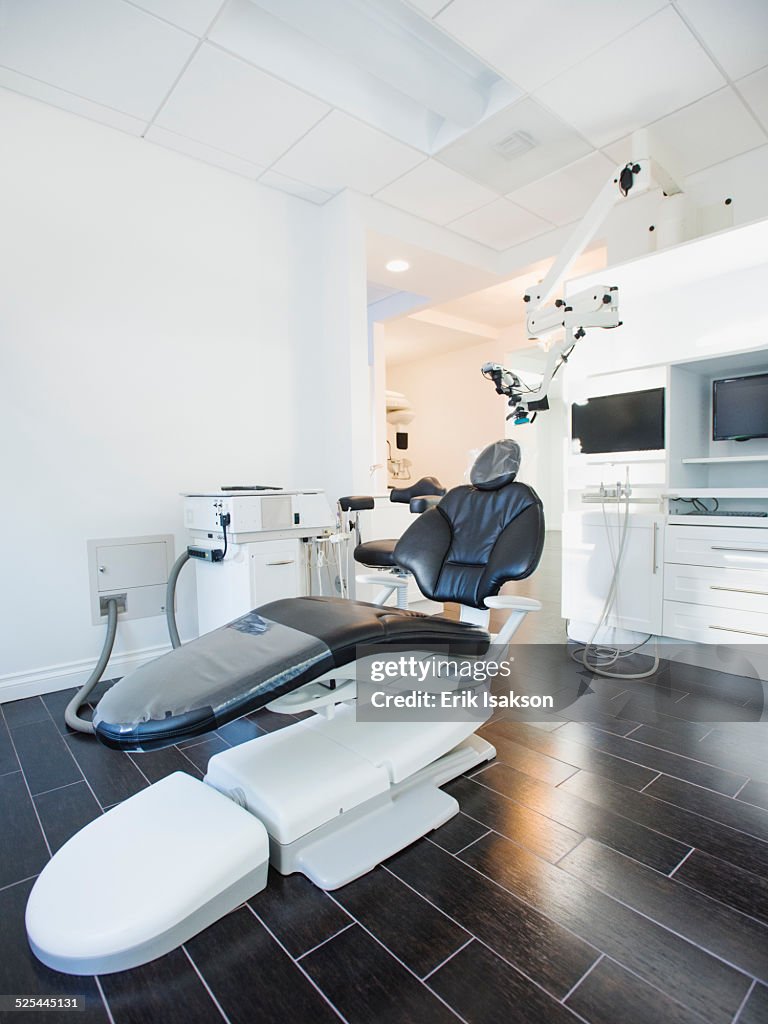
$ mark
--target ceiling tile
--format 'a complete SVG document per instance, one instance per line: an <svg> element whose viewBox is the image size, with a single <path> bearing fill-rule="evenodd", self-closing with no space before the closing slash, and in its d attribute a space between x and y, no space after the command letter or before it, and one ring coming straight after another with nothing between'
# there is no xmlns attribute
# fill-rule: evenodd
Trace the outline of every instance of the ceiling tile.
<svg viewBox="0 0 768 1024"><path fill-rule="evenodd" d="M138 119L65 91L7 69L0 67L0 86L59 108L120 130L139 137L146 127L146 120Z"/></svg>
<svg viewBox="0 0 768 1024"><path fill-rule="evenodd" d="M377 198L422 218L440 224L444 224L496 199L496 193L475 182L434 160L428 160L377 193Z"/></svg>
<svg viewBox="0 0 768 1024"><path fill-rule="evenodd" d="M498 250L505 249L552 229L552 224L507 200L502 198L451 223L450 228L469 238Z"/></svg>
<svg viewBox="0 0 768 1024"><path fill-rule="evenodd" d="M684 177L765 143L765 135L731 87L726 87L685 108L659 120L649 127L649 140L652 156L654 141L658 140L661 153L669 153L675 167L669 167L671 173ZM631 146L625 138L607 150L618 164L629 158Z"/></svg>
<svg viewBox="0 0 768 1024"><path fill-rule="evenodd" d="M557 225L565 225L582 217L615 168L614 163L601 153L593 153L563 169L513 192L508 198L519 205Z"/></svg>
<svg viewBox="0 0 768 1024"><path fill-rule="evenodd" d="M618 2L607 0L539 0L513 4L508 0L454 0L436 19L437 23L503 74L527 91L533 91L666 5L666 0L637 0Z"/></svg>
<svg viewBox="0 0 768 1024"><path fill-rule="evenodd" d="M208 28L217 12L222 8L224 0L127 0L132 4L158 16L198 36L202 36Z"/></svg>
<svg viewBox="0 0 768 1024"><path fill-rule="evenodd" d="M333 193L312 186L271 170L267 170L259 179L259 183L313 203L317 205L322 205L333 197Z"/></svg>
<svg viewBox="0 0 768 1024"><path fill-rule="evenodd" d="M431 19L442 9L446 7L450 0L408 0L409 4Z"/></svg>
<svg viewBox="0 0 768 1024"><path fill-rule="evenodd" d="M681 178L720 163L763 144L766 137L730 86L649 125L648 129L650 146L653 155L654 140L658 140L662 166L667 153L671 162L669 170ZM625 163L632 156L632 137L628 135L603 149L616 165ZM765 119L768 126L768 68L761 84L765 97ZM759 118L759 112L753 102L752 107ZM753 78L757 80L763 73L758 72Z"/></svg>
<svg viewBox="0 0 768 1024"><path fill-rule="evenodd" d="M437 156L438 160L501 193L507 193L558 169L589 153L592 148L574 129L544 109L532 99L527 98L509 106L441 151ZM499 147L506 139L514 142L514 138L531 142L531 147L513 156L505 156Z"/></svg>
<svg viewBox="0 0 768 1024"><path fill-rule="evenodd" d="M194 49L196 42L190 35L120 0L4 0L0 9L0 65L108 107L144 120L152 117Z"/></svg>
<svg viewBox="0 0 768 1024"><path fill-rule="evenodd" d="M739 78L768 64L768 3L764 0L678 0L677 7L727 73L731 78Z"/></svg>
<svg viewBox="0 0 768 1024"><path fill-rule="evenodd" d="M274 170L332 192L348 187L366 194L374 192L424 159L423 154L342 112L334 110L317 125L275 164Z"/></svg>
<svg viewBox="0 0 768 1024"><path fill-rule="evenodd" d="M726 81L673 9L667 8L646 21L571 71L567 72L537 91L537 98L565 120L571 123L596 146L604 146L639 127L646 125L724 85Z"/></svg>
<svg viewBox="0 0 768 1024"><path fill-rule="evenodd" d="M158 116L156 124L175 132L257 164L268 166L328 111L327 105L206 43L200 48Z"/></svg>
<svg viewBox="0 0 768 1024"><path fill-rule="evenodd" d="M253 180L259 177L265 168L225 152L203 144L158 126L151 126L144 137L154 143L233 172Z"/></svg>
<svg viewBox="0 0 768 1024"><path fill-rule="evenodd" d="M765 68L737 82L737 88L768 132L768 68Z"/></svg>

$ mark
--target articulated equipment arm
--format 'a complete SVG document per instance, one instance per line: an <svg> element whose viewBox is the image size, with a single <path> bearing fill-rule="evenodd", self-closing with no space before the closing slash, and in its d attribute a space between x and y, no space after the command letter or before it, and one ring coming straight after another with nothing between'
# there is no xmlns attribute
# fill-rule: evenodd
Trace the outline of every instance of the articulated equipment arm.
<svg viewBox="0 0 768 1024"><path fill-rule="evenodd" d="M618 288L614 286L595 286L566 299L556 295L576 260L584 251L617 201L630 193L646 191L651 185L651 159L632 160L614 172L596 197L542 282L524 295L524 301L528 304L527 329L529 338L543 341L547 356L541 382L536 388L527 387L514 371L496 363L486 363L482 368L483 375L494 383L497 393L505 396L512 411L509 415L517 425L532 422L538 412L549 408L548 393L554 376L567 360L574 347L590 328L612 328L620 326ZM674 185L665 183L665 187L680 191Z"/></svg>

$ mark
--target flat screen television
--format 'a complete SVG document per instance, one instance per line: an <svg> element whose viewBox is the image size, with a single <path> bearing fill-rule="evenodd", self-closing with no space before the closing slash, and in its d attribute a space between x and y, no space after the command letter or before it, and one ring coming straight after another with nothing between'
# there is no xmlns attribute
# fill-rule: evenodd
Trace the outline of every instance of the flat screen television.
<svg viewBox="0 0 768 1024"><path fill-rule="evenodd" d="M585 405L572 405L571 416L571 437L580 441L582 453L590 454L654 450L662 450L665 446L665 389L661 387L639 391L590 398Z"/></svg>
<svg viewBox="0 0 768 1024"><path fill-rule="evenodd" d="M768 437L768 373L715 380L713 382L713 440L745 440L753 438Z"/></svg>

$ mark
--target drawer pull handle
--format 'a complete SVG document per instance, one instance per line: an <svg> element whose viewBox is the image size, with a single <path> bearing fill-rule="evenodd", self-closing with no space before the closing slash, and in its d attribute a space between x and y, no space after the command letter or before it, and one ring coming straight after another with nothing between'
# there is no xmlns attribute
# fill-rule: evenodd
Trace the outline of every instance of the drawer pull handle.
<svg viewBox="0 0 768 1024"><path fill-rule="evenodd" d="M768 547L747 547L716 545L711 545L711 550L716 551L758 553L768 553Z"/></svg>
<svg viewBox="0 0 768 1024"><path fill-rule="evenodd" d="M282 560L267 562L266 565L269 566L278 566L294 564L295 560L291 559L286 560Z"/></svg>
<svg viewBox="0 0 768 1024"><path fill-rule="evenodd" d="M735 593L748 594L762 596L768 596L768 592L764 591L740 588L722 586L710 585L710 590L731 592Z"/></svg>
<svg viewBox="0 0 768 1024"><path fill-rule="evenodd" d="M759 637L768 638L768 633L754 631L722 626L710 625L709 628L716 630L736 633Z"/></svg>

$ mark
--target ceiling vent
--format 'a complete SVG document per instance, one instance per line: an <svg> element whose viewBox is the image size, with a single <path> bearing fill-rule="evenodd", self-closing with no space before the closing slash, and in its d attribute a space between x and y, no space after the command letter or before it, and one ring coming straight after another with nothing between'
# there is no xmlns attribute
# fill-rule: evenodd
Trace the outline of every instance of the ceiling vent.
<svg viewBox="0 0 768 1024"><path fill-rule="evenodd" d="M530 134L524 131L517 131L493 144L493 148L502 156L508 160L513 160L521 156L530 150L535 147L535 140Z"/></svg>

